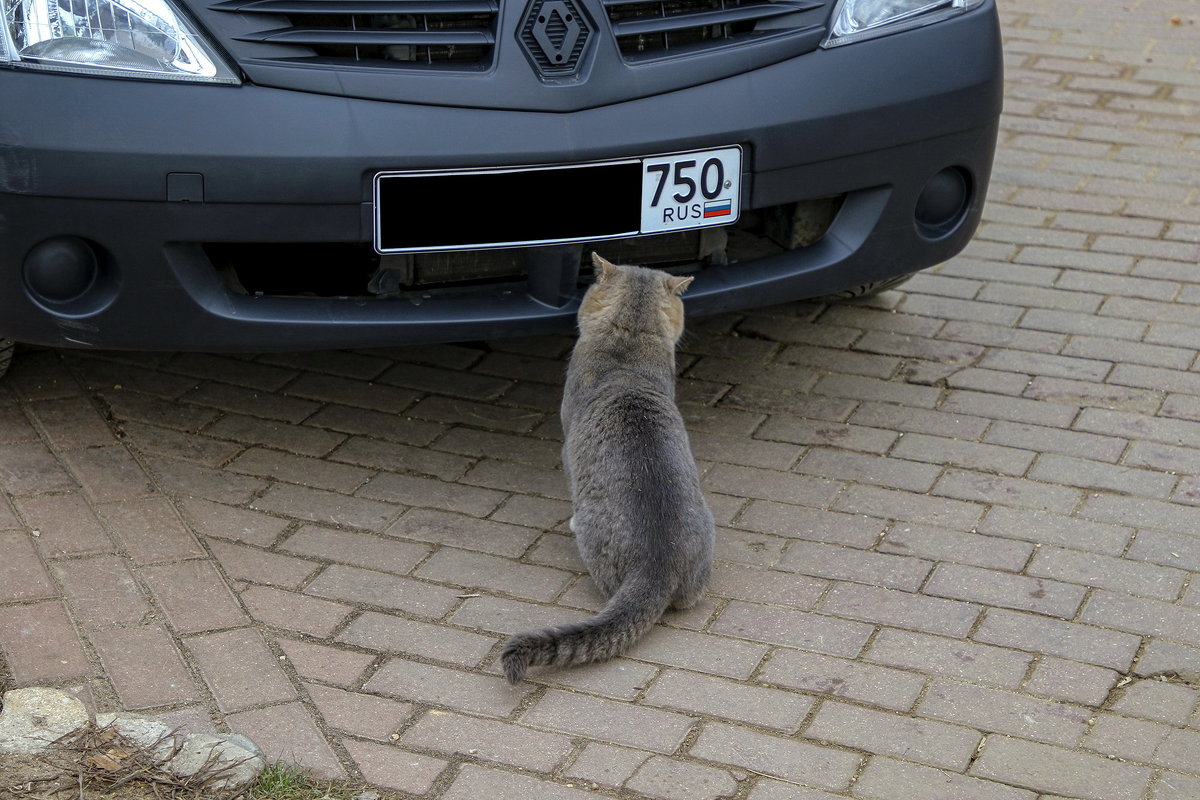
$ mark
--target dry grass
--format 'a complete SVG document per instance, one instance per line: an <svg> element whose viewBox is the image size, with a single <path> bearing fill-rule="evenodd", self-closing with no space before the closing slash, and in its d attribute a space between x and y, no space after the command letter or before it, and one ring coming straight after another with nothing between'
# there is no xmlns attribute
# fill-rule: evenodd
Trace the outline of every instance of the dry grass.
<svg viewBox="0 0 1200 800"><path fill-rule="evenodd" d="M383 800L381 795L362 786L321 780L296 767L282 764L268 765L255 783L240 792L214 789L231 767L209 763L191 777L181 778L164 771L156 765L163 759L152 756L152 749L141 748L112 728L90 728L59 740L57 749L44 754L0 757L0 800L236 800ZM179 745L164 739L177 753Z"/></svg>

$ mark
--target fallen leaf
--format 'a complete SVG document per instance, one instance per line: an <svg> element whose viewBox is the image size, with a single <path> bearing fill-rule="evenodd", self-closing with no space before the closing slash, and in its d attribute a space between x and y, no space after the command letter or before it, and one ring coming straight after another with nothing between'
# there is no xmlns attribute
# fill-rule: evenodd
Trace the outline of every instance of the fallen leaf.
<svg viewBox="0 0 1200 800"><path fill-rule="evenodd" d="M92 753L84 756L84 761L92 766L105 771L112 772L119 771L122 767L121 762L101 753Z"/></svg>

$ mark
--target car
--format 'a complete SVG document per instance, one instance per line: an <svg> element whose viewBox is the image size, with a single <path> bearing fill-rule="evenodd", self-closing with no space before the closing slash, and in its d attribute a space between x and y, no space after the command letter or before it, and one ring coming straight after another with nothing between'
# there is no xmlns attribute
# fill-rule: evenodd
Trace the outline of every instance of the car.
<svg viewBox="0 0 1200 800"><path fill-rule="evenodd" d="M589 253L695 276L685 300L691 315L880 289L959 253L978 224L989 180L1001 106L1001 46L995 0L0 0L0 356L16 342L68 348L247 351L366 347L532 334L569 328L591 273Z"/></svg>

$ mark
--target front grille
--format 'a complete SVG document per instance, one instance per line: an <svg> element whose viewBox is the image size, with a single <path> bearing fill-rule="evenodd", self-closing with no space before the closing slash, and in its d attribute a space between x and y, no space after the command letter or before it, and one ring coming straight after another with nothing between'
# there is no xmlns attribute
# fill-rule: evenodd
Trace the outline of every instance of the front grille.
<svg viewBox="0 0 1200 800"><path fill-rule="evenodd" d="M746 43L761 38L811 28L814 22L802 13L821 8L823 3L816 0L602 0L620 49L627 61L644 61L696 51Z"/></svg>
<svg viewBox="0 0 1200 800"><path fill-rule="evenodd" d="M214 5L213 10L262 15L266 27L234 36L238 41L306 48L312 55L292 57L289 61L314 62L331 66L347 65L404 68L484 69L490 64L496 36L497 0L225 0Z"/></svg>
<svg viewBox="0 0 1200 800"><path fill-rule="evenodd" d="M592 0L586 4L580 0L186 0L234 57L250 83L261 86L375 100L466 108L567 113L665 93L762 68L816 50L824 37L831 0ZM619 43L621 61L616 60L609 40Z"/></svg>

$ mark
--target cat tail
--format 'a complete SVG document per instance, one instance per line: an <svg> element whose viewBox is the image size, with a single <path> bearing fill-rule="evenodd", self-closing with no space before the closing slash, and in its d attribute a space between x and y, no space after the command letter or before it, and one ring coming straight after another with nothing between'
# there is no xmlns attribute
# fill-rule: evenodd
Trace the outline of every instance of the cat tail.
<svg viewBox="0 0 1200 800"><path fill-rule="evenodd" d="M523 678L528 667L539 665L562 667L607 660L622 654L643 636L663 615L670 603L672 593L668 587L657 587L640 575L632 575L621 585L598 615L582 622L560 625L514 635L506 642L501 658L504 673L511 684L516 684Z"/></svg>

